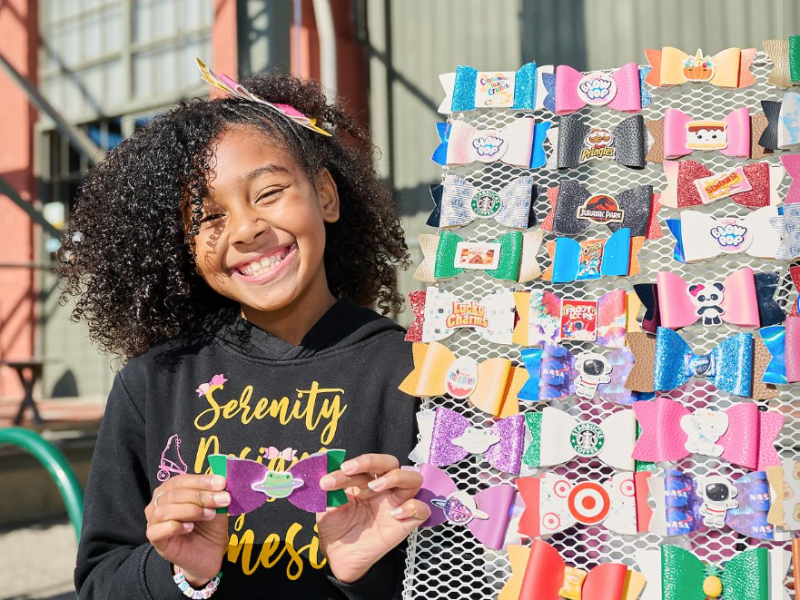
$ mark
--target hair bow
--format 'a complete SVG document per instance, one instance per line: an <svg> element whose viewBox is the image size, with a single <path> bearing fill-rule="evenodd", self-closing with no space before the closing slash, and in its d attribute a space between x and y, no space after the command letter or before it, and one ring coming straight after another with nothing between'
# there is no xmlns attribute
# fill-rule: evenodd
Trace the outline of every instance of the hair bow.
<svg viewBox="0 0 800 600"><path fill-rule="evenodd" d="M554 473L546 472L537 477L524 477L516 480L519 492L526 506L519 522L519 533L532 538L549 535L568 529L577 523L589 526L603 525L608 530L625 535L632 535L646 531L652 514L647 503L647 482L650 472L626 473L617 473L603 483L592 481L574 482Z"/></svg>
<svg viewBox="0 0 800 600"><path fill-rule="evenodd" d="M612 109L624 112L638 112L645 106L649 105L651 101L650 95L643 86L644 76L650 69L640 67L635 63L629 63L609 74L598 72L584 74L567 65L556 66L554 74L543 74L542 79L547 95L544 100L544 107L557 115L566 115L581 109L588 105L593 107L606 106Z"/></svg>
<svg viewBox="0 0 800 600"><path fill-rule="evenodd" d="M773 215L769 221L780 240L775 256L779 260L793 260L800 257L800 205L789 205L780 208L777 215Z"/></svg>
<svg viewBox="0 0 800 600"><path fill-rule="evenodd" d="M293 122L324 136L332 136L328 132L316 125L317 120L308 117L290 105L270 102L248 91L244 86L222 73L218 74L204 64L200 59L196 57L196 62L202 75L202 79L209 84L235 97L265 106Z"/></svg>
<svg viewBox="0 0 800 600"><path fill-rule="evenodd" d="M552 343L564 340L585 341L593 341L602 346L619 348L624 346L627 327L627 291L620 289L601 296L597 301L564 299L549 291L535 290L528 292L518 292L514 294L517 314L519 318L514 330L512 342L522 346L531 346L543 343Z"/></svg>
<svg viewBox="0 0 800 600"><path fill-rule="evenodd" d="M634 403L632 407L642 431L631 454L634 459L651 462L678 462L692 454L719 457L729 462L751 470L765 471L767 467L779 465L781 460L773 445L784 423L784 415L775 411L761 411L756 403L739 403L723 411L701 409L691 412L678 402L669 398L659 398L655 400Z"/></svg>
<svg viewBox="0 0 800 600"><path fill-rule="evenodd" d="M533 184L533 178L528 176L515 179L498 192L476 188L460 175L450 175L444 178L444 184L431 186L430 191L435 207L427 221L429 226L442 228L464 226L476 219L493 219L502 225L512 228L526 229L537 223L531 199L536 196L536 188Z"/></svg>
<svg viewBox="0 0 800 600"><path fill-rule="evenodd" d="M592 399L597 396L609 402L620 404L632 404L635 400L634 394L623 386L633 366L633 355L628 347L616 349L605 354L586 351L574 356L570 350L560 345L545 344L540 348L523 348L520 353L528 377L523 386L517 393L518 400L531 401L561 399L574 394L581 398Z"/></svg>
<svg viewBox="0 0 800 600"><path fill-rule="evenodd" d="M502 417L518 413L517 396L526 378L524 369L513 367L509 359L501 358L488 359L479 363L473 359L465 356L459 357L438 342L428 344L414 343L413 348L414 368L399 386L400 390L412 396L425 397L449 395L457 399L469 399L470 403L487 413Z"/></svg>
<svg viewBox="0 0 800 600"><path fill-rule="evenodd" d="M493 279L523 282L532 281L540 276L541 271L536 259L544 232L540 230L523 233L519 231L505 233L492 242L467 241L457 234L444 229L439 235L420 234L419 239L424 259L414 273L414 278L421 281L430 282L457 276L467 270L482 270Z"/></svg>
<svg viewBox="0 0 800 600"><path fill-rule="evenodd" d="M779 216L779 210L784 210L788 207L767 206L754 211L746 216L717 219L707 214L690 210L681 212L679 219L667 219L667 224L676 241L673 257L677 262L688 263L711 259L723 254L745 253L753 257L776 260L781 246L781 238L776 230L782 223L773 222L774 218Z"/></svg>
<svg viewBox="0 0 800 600"><path fill-rule="evenodd" d="M547 157L543 146L547 132L552 124L549 120L536 123L532 117L517 118L501 130L479 129L462 120L457 120L447 123L436 123L437 132L441 142L432 155L431 160L440 165L466 165L474 162L491 163L499 160L517 167L535 169L545 165Z"/></svg>
<svg viewBox="0 0 800 600"><path fill-rule="evenodd" d="M733 395L756 399L768 399L778 396L775 388L761 382L769 356L760 339L754 338L753 333L742 333L726 338L709 353L704 355L694 354L689 346L678 333L664 327L659 327L655 338L645 333L629 333L627 339L635 361L625 385L628 389L639 392L666 391L683 387L693 377L703 377L719 389Z"/></svg>
<svg viewBox="0 0 800 600"><path fill-rule="evenodd" d="M737 48L729 48L718 53L712 57L704 54L699 48L694 57L674 47L664 47L660 49L646 49L645 53L652 69L645 78L645 82L654 87L666 87L687 83L707 82L720 87L729 88L737 88L746 87L756 82L750 68L756 54L756 48L741 49Z"/></svg>
<svg viewBox="0 0 800 600"><path fill-rule="evenodd" d="M718 150L727 156L751 158L751 122L748 108L744 107L731 112L721 120L695 120L690 116L679 110L669 108L665 110L663 121L663 137L660 141L657 134L660 130L657 126L651 129L656 139L653 149L663 148L663 154L665 159L674 159L690 154L695 150L709 151ZM647 159L659 163L660 155L654 152Z"/></svg>
<svg viewBox="0 0 800 600"><path fill-rule="evenodd" d="M789 88L795 85L800 85L800 35L792 35L788 40L784 39L765 40L763 43L764 49L774 66L769 74L768 83L781 88Z"/></svg>
<svg viewBox="0 0 800 600"><path fill-rule="evenodd" d="M584 233L593 223L606 225L612 232L624 228L631 229L631 236L652 239L662 238L662 230L657 216L660 209L659 194L654 194L651 184L640 186L621 192L615 197L605 194L592 194L582 185L574 181L565 181L558 186L547 189L547 195L552 210L542 224L542 229L564 235L572 235Z"/></svg>
<svg viewBox="0 0 800 600"><path fill-rule="evenodd" d="M512 291L500 291L489 294L479 301L461 301L455 294L441 290L435 287L428 287L426 291L415 291L408 294L410 304L414 314L414 319L407 331L405 340L413 342L430 342L445 339L461 328L472 328L487 340L500 344L511 344L515 318L515 299Z"/></svg>
<svg viewBox="0 0 800 600"><path fill-rule="evenodd" d="M769 485L765 473L759 470L742 476L734 482L726 477L715 475L701 477L696 480L679 470L668 470L661 476L652 476L649 480L650 495L654 503L649 532L664 536L683 536L699 530L704 526L711 529L721 529L726 526L747 537L768 540L788 539L786 532L778 531L766 521L771 502Z"/></svg>
<svg viewBox="0 0 800 600"><path fill-rule="evenodd" d="M793 304L783 326L766 327L758 331L771 356L770 362L763 377L764 383L779 384L794 383L800 381L800 306L800 297L798 297ZM789 269L795 288L800 292L800 266L794 266Z"/></svg>
<svg viewBox="0 0 800 600"><path fill-rule="evenodd" d="M575 281L594 280L604 277L615 276L627 277L639 274L640 270L638 255L644 245L645 237L632 237L630 229L624 228L616 231L605 240L595 239L578 242L569 238L559 237L553 242L548 242L545 247L551 259L551 264L542 275L542 279L554 283L567 283Z"/></svg>
<svg viewBox="0 0 800 600"><path fill-rule="evenodd" d="M282 451L276 447L272 446L264 450L263 454L265 459L269 460L280 459L291 462L295 459L297 452L298 451L291 448L287 448Z"/></svg>
<svg viewBox="0 0 800 600"><path fill-rule="evenodd" d="M635 284L634 289L647 310L642 325L643 330L655 334L659 326L675 330L689 326L702 319L702 325L711 326L720 325L723 321L733 325L748 328L757 328L784 322L785 314L774 298L780 276L776 273L754 273L750 267L745 267L728 276L724 282L708 282L688 284L679 275L664 271L657 273L657 284Z"/></svg>
<svg viewBox="0 0 800 600"><path fill-rule="evenodd" d="M716 598L724 594L725 600L783 600L788 598L783 581L791 559L791 553L782 549L753 548L737 554L723 566L703 562L692 552L678 546L665 544L657 550L638 551L638 564L647 581L642 600L705 600L709 597Z"/></svg>
<svg viewBox="0 0 800 600"><path fill-rule="evenodd" d="M636 600L641 594L646 584L645 576L621 563L605 563L586 571L568 566L555 548L541 539L534 539L531 547L512 545L508 546L511 576L498 596L498 600L560 600L564 598L576 598L584 600Z"/></svg>
<svg viewBox="0 0 800 600"><path fill-rule="evenodd" d="M795 531L800 530L800 462L793 459L785 459L777 466L770 467L765 471L772 491L771 497L776 500L772 503L766 520L780 530Z"/></svg>
<svg viewBox="0 0 800 600"><path fill-rule="evenodd" d="M784 155L780 157L781 162L786 172L792 179L790 186L785 195L784 202L787 204L796 204L800 203L800 154L792 154L790 155Z"/></svg>
<svg viewBox="0 0 800 600"><path fill-rule="evenodd" d="M326 492L320 488L319 483L322 477L340 468L345 458L345 450L332 449L325 452L313 454L299 461L283 472L271 470L261 463L253 460L236 458L220 454L209 455L208 460L213 474L226 477L226 490L230 493L231 501L227 509L229 515L234 516L250 512L262 506L270 498L286 498L291 504L304 511L316 513L325 512L326 508L340 506L348 502L345 492L341 490ZM224 513L225 509L217 510Z"/></svg>
<svg viewBox="0 0 800 600"><path fill-rule="evenodd" d="M438 112L444 114L469 111L479 108L512 108L518 110L534 110L541 105L541 100L537 98L537 81L540 77L535 61L524 65L517 71L485 72L463 65L457 67L455 73L448 73L438 76L446 96L438 108Z"/></svg>
<svg viewBox="0 0 800 600"><path fill-rule="evenodd" d="M685 161L664 161L663 165L668 186L658 199L663 206L682 209L711 203L724 198L728 198L737 204L753 209L780 204L781 200L778 189L787 171L783 167L765 162L758 162L736 167L717 175L698 162L687 160Z"/></svg>
<svg viewBox="0 0 800 600"><path fill-rule="evenodd" d="M785 92L781 101L762 101L762 105L767 122L765 128L759 138L759 145L769 150L775 150L786 149L800 144L800 92Z"/></svg>
<svg viewBox="0 0 800 600"><path fill-rule="evenodd" d="M430 464L422 464L419 469L424 479L416 498L428 504L431 509L431 516L419 527L424 528L437 526L447 521L460 525L466 525L478 541L490 548L498 550L503 548L511 516L511 509L515 502L516 492L513 485L503 484L492 486L479 492L474 496L459 490L449 475L437 467Z"/></svg>
<svg viewBox="0 0 800 600"><path fill-rule="evenodd" d="M546 168L553 169L574 168L592 159L611 159L626 167L640 169L646 166L646 156L648 152L648 133L642 115L634 115L623 120L614 129L598 128L582 123L577 116L571 115L560 119L559 127L551 127L547 135L551 145L556 151L550 154Z"/></svg>

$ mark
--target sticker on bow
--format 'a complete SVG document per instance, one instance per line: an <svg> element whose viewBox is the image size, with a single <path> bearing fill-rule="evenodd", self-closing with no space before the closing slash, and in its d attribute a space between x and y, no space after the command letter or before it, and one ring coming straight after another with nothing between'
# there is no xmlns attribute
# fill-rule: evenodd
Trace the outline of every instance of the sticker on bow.
<svg viewBox="0 0 800 600"><path fill-rule="evenodd" d="M719 150L727 148L728 144L727 133L727 124L723 121L705 120L707 121L690 121L686 124L687 134L687 138L686 147L693 150Z"/></svg>
<svg viewBox="0 0 800 600"><path fill-rule="evenodd" d="M726 313L722 305L724 297L724 286L721 282L713 284L698 284L689 286L687 289L690 299L696 308L696 315L702 319L702 323L707 326L722 325L722 316Z"/></svg>
<svg viewBox="0 0 800 600"><path fill-rule="evenodd" d="M698 49L694 56L687 56L683 64L683 74L687 81L697 83L708 81L714 78L715 70L715 66L710 56L703 54L702 49Z"/></svg>
<svg viewBox="0 0 800 600"><path fill-rule="evenodd" d="M497 243L463 242L458 242L456 250L456 256L454 265L456 268L471 269L496 270L499 265L501 244Z"/></svg>
<svg viewBox="0 0 800 600"><path fill-rule="evenodd" d="M480 218L492 218L502 209L502 200L499 194L490 190L480 190L471 198L471 208L474 214Z"/></svg>
<svg viewBox="0 0 800 600"><path fill-rule="evenodd" d="M728 253L737 253L749 246L752 241L752 235L740 219L730 218L718 220L719 224L714 226L709 230L712 237L718 244L721 251Z"/></svg>
<svg viewBox="0 0 800 600"><path fill-rule="evenodd" d="M597 314L597 303L593 301L570 300L566 299L561 302L560 340L587 341L596 341Z"/></svg>
<svg viewBox="0 0 800 600"><path fill-rule="evenodd" d="M466 524L470 522L474 519L485 520L489 518L488 514L478 509L474 498L466 492L458 491L448 496L445 500L439 499L430 500L432 505L442 510L449 521L458 524Z"/></svg>
<svg viewBox="0 0 800 600"><path fill-rule="evenodd" d="M585 202L578 210L577 214L577 218L599 224L618 223L622 223L624 220L625 211L620 208L615 198L611 196L603 194L600 194L589 197Z"/></svg>
<svg viewBox="0 0 800 600"><path fill-rule="evenodd" d="M598 425L589 422L585 422L577 425L570 434L570 443L574 451L579 455L584 457L595 456L598 454L605 444L605 436L602 430Z"/></svg>
<svg viewBox="0 0 800 600"><path fill-rule="evenodd" d="M691 453L715 457L721 456L724 451L724 447L717 443L728 428L729 422L726 412L704 409L700 409L691 414L685 415L680 419L680 425L687 437L685 444L686 450Z"/></svg>
<svg viewBox="0 0 800 600"><path fill-rule="evenodd" d="M700 508L700 514L703 518L703 524L711 528L724 528L728 510L738 508L739 502L733 498L737 495L737 489L730 481L721 476L711 476L701 479L698 483L698 494L702 499L702 504Z"/></svg>
<svg viewBox="0 0 800 600"><path fill-rule="evenodd" d="M605 244L604 240L599 240L593 243L589 243L582 246L579 261L578 270L575 279L579 281L582 280L592 280L601 278L601 268Z"/></svg>
<svg viewBox="0 0 800 600"><path fill-rule="evenodd" d="M497 106L513 106L513 97L515 85L515 73L511 72L497 72L493 73L481 73L478 80L475 97L475 105L488 107Z"/></svg>
<svg viewBox="0 0 800 600"><path fill-rule="evenodd" d="M577 93L581 100L587 104L593 106L602 106L611 102L617 93L617 86L615 81L609 76L599 73L594 73L586 75L582 78L578 85Z"/></svg>
<svg viewBox="0 0 800 600"><path fill-rule="evenodd" d="M304 485L303 479L293 477L291 472L283 472L268 470L265 475L263 480L252 484L251 488L255 491L261 492L271 498L288 498L294 490Z"/></svg>
<svg viewBox="0 0 800 600"><path fill-rule="evenodd" d="M505 140L498 136L486 132L486 134L477 138L472 141L472 145L476 152L478 161L488 163L496 160L505 153Z"/></svg>
<svg viewBox="0 0 800 600"><path fill-rule="evenodd" d="M752 187L743 169L741 166L720 174L694 180L694 183L697 189L702 202L706 204L737 194L752 191Z"/></svg>
<svg viewBox="0 0 800 600"><path fill-rule="evenodd" d="M575 362L575 367L579 374L575 382L575 393L578 397L586 399L594 399L599 385L609 383L611 379L610 374L613 368L607 358L600 354L588 351L577 355Z"/></svg>
<svg viewBox="0 0 800 600"><path fill-rule="evenodd" d="M448 394L456 399L465 399L469 397L477 386L478 378L478 363L473 359L469 357L459 357L452 365L446 374L445 383L445 387Z"/></svg>
<svg viewBox="0 0 800 600"><path fill-rule="evenodd" d="M615 154L615 149L613 146L614 139L611 131L604 128L592 128L584 140L584 147L581 152L580 159L581 163L598 158L614 158Z"/></svg>

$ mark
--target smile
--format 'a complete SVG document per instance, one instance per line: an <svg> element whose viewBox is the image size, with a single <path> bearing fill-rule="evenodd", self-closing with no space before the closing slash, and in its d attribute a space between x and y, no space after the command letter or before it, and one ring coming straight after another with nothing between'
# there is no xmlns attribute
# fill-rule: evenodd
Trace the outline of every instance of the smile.
<svg viewBox="0 0 800 600"><path fill-rule="evenodd" d="M250 282L260 282L271 278L276 275L289 260L296 254L298 244L294 243L279 251L238 265L230 270L232 275Z"/></svg>

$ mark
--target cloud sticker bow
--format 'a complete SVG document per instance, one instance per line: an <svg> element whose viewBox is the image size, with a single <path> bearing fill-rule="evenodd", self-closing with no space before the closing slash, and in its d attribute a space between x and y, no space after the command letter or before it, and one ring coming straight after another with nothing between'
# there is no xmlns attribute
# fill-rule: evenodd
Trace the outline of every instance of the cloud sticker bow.
<svg viewBox="0 0 800 600"><path fill-rule="evenodd" d="M592 107L607 106L612 109L624 112L637 112L650 103L651 99L649 92L642 93L644 75L650 70L646 68L641 68L635 63L629 63L609 74L599 72L584 74L567 65L556 66L554 74L543 74L542 79L544 86L548 93L544 100L544 107L558 115L566 115L581 109L587 105Z"/></svg>
<svg viewBox="0 0 800 600"><path fill-rule="evenodd" d="M756 48L741 49L737 48L729 48L720 52L713 56L704 55L700 48L693 56L673 47L664 47L660 49L646 49L645 53L652 69L645 78L645 82L654 87L668 87L688 83L706 83L725 88L740 88L749 86L755 83L755 78L750 69L756 54Z"/></svg>
<svg viewBox="0 0 800 600"><path fill-rule="evenodd" d="M545 247L551 259L551 264L542 275L542 280L556 283L567 283L575 281L593 280L613 276L626 277L639 274L640 270L638 255L644 245L645 237L632 237L630 229L624 228L615 232L606 239L595 239L578 242L570 238L560 237L552 242L548 242Z"/></svg>

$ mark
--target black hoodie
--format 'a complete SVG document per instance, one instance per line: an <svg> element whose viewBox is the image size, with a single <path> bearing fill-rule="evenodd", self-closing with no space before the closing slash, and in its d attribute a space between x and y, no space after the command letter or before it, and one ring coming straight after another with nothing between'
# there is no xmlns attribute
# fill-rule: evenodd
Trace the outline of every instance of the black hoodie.
<svg viewBox="0 0 800 600"><path fill-rule="evenodd" d="M253 459L269 454L297 452L297 458L327 448L345 448L348 457L373 452L393 454L404 464L415 442L415 400L396 389L412 367L411 344L404 343L402 329L390 320L345 299L339 300L307 334L298 347L291 345L247 323L231 311L220 311L183 339L153 349L129 362L115 379L103 419L87 485L82 534L75 573L76 587L82 600L160 600L185 598L172 579L172 567L147 543L144 510L159 483L180 473L205 473L209 454L220 453ZM352 584L339 583L326 567L315 532L315 515L298 510L285 500L277 500L243 516L229 518L230 544L222 565L223 577L215 598L367 600L401 597L403 556L398 549L386 556L360 580ZM277 457L274 468L288 468L289 462ZM205 394L209 386L224 380L223 386Z"/></svg>

